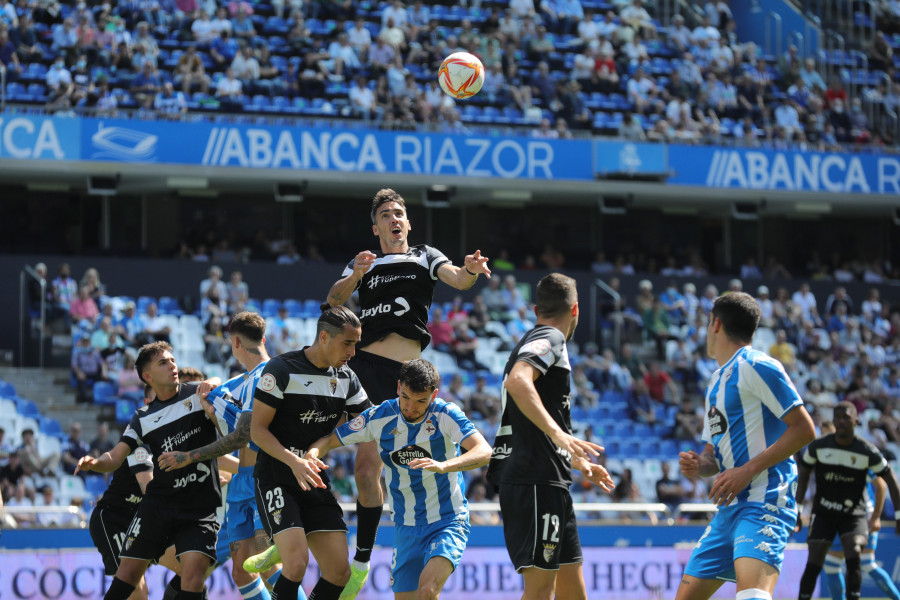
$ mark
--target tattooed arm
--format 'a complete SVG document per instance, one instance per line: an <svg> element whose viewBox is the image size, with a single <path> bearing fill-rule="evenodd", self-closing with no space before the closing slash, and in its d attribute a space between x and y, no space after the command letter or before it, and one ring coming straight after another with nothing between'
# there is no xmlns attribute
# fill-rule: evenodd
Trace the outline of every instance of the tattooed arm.
<svg viewBox="0 0 900 600"><path fill-rule="evenodd" d="M163 453L159 458L159 465L165 472L185 467L193 463L200 462L229 454L246 446L250 440L250 434L251 412L242 412L238 420L234 431L205 446L186 452L171 452Z"/></svg>

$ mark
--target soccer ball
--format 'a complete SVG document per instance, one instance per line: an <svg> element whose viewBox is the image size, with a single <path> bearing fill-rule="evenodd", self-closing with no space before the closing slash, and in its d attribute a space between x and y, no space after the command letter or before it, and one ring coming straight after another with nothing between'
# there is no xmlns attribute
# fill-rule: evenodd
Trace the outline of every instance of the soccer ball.
<svg viewBox="0 0 900 600"><path fill-rule="evenodd" d="M443 91L450 96L457 99L466 99L475 95L483 86L485 75L484 68L480 60L472 54L464 52L458 52L450 55L442 62L438 75L439 84Z"/></svg>

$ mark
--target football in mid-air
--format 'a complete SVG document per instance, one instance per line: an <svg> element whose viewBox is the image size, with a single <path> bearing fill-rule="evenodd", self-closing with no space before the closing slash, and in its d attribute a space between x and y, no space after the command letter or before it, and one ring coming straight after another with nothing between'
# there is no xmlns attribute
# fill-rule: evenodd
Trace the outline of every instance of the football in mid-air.
<svg viewBox="0 0 900 600"><path fill-rule="evenodd" d="M480 60L475 56L466 52L458 52L450 55L442 62L438 75L439 84L443 91L450 96L457 99L466 99L475 95L483 86L485 75L484 68Z"/></svg>

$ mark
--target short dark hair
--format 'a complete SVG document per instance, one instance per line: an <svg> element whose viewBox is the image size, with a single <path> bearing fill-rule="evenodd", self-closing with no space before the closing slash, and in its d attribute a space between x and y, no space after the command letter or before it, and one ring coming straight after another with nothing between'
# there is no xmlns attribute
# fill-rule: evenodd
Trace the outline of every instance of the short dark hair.
<svg viewBox="0 0 900 600"><path fill-rule="evenodd" d="M845 413L849 416L853 418L858 418L858 411L855 405L848 401L842 401L835 405L834 410L835 412L840 411Z"/></svg>
<svg viewBox="0 0 900 600"><path fill-rule="evenodd" d="M135 361L135 368L140 379L145 383L147 383L143 378L142 374L147 365L160 354L167 351L171 352L173 348L169 343L162 341L158 341L146 344L140 348L138 355Z"/></svg>
<svg viewBox="0 0 900 600"><path fill-rule="evenodd" d="M719 297L715 300L710 315L711 319L718 318L722 323L725 334L728 338L737 342L747 343L751 341L760 321L761 313L759 305L751 295L744 292L730 292Z"/></svg>
<svg viewBox="0 0 900 600"><path fill-rule="evenodd" d="M341 305L339 306L331 307L323 311L317 322L316 337L323 331L327 332L332 336L339 335L347 326L355 328L361 328L361 322L355 313L345 306Z"/></svg>
<svg viewBox="0 0 900 600"><path fill-rule="evenodd" d="M542 278L537 285L536 302L538 317L558 317L566 314L577 301L577 292L575 280L559 273L553 273Z"/></svg>
<svg viewBox="0 0 900 600"><path fill-rule="evenodd" d="M396 202L406 210L405 201L401 195L392 189L388 188L385 188L378 191L373 198L370 216L374 224L376 221L376 216L378 208L383 204L391 202Z"/></svg>
<svg viewBox="0 0 900 600"><path fill-rule="evenodd" d="M179 382L184 383L198 381L202 381L206 379L205 374L197 368L190 366L185 366L180 368L179 369L178 374Z"/></svg>
<svg viewBox="0 0 900 600"><path fill-rule="evenodd" d="M255 344L259 344L264 336L266 329L266 323L264 318L255 312L243 311L234 316L229 326L229 332L233 335L239 335L245 338L249 341Z"/></svg>
<svg viewBox="0 0 900 600"><path fill-rule="evenodd" d="M153 393L153 389L150 385L145 383L143 391L144 395L144 398L148 398Z"/></svg>
<svg viewBox="0 0 900 600"><path fill-rule="evenodd" d="M411 391L415 393L428 392L433 392L437 387L440 381L440 377L434 365L425 359L417 358L403 363L399 373L399 381Z"/></svg>

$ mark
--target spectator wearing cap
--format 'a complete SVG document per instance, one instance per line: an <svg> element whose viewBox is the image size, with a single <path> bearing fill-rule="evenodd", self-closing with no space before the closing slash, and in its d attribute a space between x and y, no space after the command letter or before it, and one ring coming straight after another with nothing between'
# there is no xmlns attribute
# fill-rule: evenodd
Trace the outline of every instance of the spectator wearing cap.
<svg viewBox="0 0 900 600"><path fill-rule="evenodd" d="M760 307L761 313L760 326L771 328L775 326L775 317L774 304L769 295L769 290L767 286L762 285L757 288L757 296L756 300Z"/></svg>
<svg viewBox="0 0 900 600"><path fill-rule="evenodd" d="M99 350L91 346L91 340L89 335L81 335L72 351L71 364L72 374L75 380L77 395L76 402L81 403L93 402L93 386L95 382L108 380L106 364L101 355Z"/></svg>

